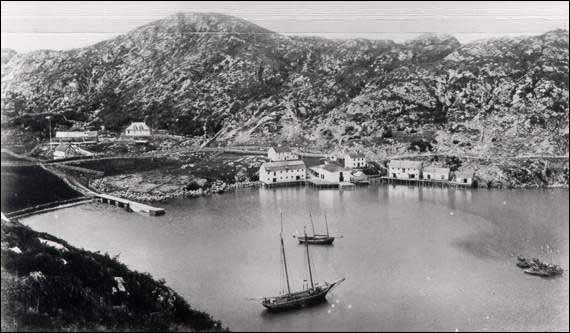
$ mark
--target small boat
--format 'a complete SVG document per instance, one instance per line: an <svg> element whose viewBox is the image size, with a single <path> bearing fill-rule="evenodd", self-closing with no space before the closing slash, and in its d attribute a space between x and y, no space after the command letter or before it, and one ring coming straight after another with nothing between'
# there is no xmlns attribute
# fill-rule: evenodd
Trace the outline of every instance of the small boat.
<svg viewBox="0 0 570 333"><path fill-rule="evenodd" d="M323 285L319 285L313 281L309 249L308 242L306 245L307 264L310 282L310 288L308 285L305 289L296 292L292 292L290 287L289 276L283 239L282 234L282 219L281 222L281 229L280 238L282 259L286 281L287 291L282 294L276 296L262 297L253 299L261 299L261 304L269 311L284 311L293 309L306 307L324 302L326 299L326 295L334 288L341 284L346 279L342 278L330 283L325 281Z"/></svg>
<svg viewBox="0 0 570 333"><path fill-rule="evenodd" d="M335 237L330 235L329 232L327 219L325 214L326 234L318 234L316 233L311 213L309 213L313 234L312 236L307 235L306 233L302 236L295 236L298 240L300 244L309 243L307 244L324 245L330 245L335 241Z"/></svg>
<svg viewBox="0 0 570 333"><path fill-rule="evenodd" d="M545 277L549 277L559 275L563 273L563 269L557 265L547 264L542 262L538 259L534 258L529 261L524 257L518 256L516 265L520 268L524 269L524 272L531 275L535 275Z"/></svg>
<svg viewBox="0 0 570 333"><path fill-rule="evenodd" d="M533 265L529 268L524 270L525 273L544 277L549 277L559 275L563 273L563 269L561 267L557 265L545 264L541 263L540 265Z"/></svg>

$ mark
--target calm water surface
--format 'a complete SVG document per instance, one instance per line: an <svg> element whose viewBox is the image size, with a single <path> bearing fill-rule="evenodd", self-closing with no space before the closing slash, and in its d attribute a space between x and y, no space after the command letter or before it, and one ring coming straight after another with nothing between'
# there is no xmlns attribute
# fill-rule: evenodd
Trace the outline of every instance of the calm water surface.
<svg viewBox="0 0 570 333"><path fill-rule="evenodd" d="M76 246L120 256L120 260L133 269L150 273L156 278L163 278L195 307L208 312L234 330L491 330L568 330L569 195L567 190L535 190L513 191L461 190L399 186L370 186L352 191L324 190L318 191L310 188L258 189L203 198L177 201L164 206L168 214L154 219L101 204L85 205L27 218L23 222L37 230L51 233ZM293 288L299 289L307 275L304 248L290 235L303 229L311 210L319 230L324 230L323 213L327 214L331 231L345 235L330 247L311 247L312 259L316 267L316 279L320 281L346 277L346 281L328 297L328 302L318 307L281 314L266 313L261 305L246 298L276 294L280 287L279 210L284 214L285 241ZM566 270L563 276L555 279L544 279L524 274L514 264L516 254L540 257L546 261L561 264Z"/></svg>

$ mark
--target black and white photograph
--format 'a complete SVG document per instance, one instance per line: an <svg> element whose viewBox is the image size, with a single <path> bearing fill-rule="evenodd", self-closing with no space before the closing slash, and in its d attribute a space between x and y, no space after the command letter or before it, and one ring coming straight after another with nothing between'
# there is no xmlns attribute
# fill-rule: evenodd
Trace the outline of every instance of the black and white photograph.
<svg viewBox="0 0 570 333"><path fill-rule="evenodd" d="M569 1L1 1L1 332L292 331L564 332L569 330Z"/></svg>

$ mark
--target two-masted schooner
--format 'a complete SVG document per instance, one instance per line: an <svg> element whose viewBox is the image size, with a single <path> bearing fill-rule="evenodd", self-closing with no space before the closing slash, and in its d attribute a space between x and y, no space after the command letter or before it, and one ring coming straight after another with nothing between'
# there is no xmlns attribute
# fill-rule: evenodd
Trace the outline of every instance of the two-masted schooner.
<svg viewBox="0 0 570 333"><path fill-rule="evenodd" d="M281 311L314 305L325 301L327 293L344 281L346 278L342 278L332 283L324 282L324 285L319 285L313 281L310 256L308 242L306 246L307 264L310 282L310 286L303 290L295 292L292 292L290 287L289 274L283 238L283 229L282 214L281 216L281 225L280 240L282 260L284 269L287 289L286 292L278 296L266 297L261 297L261 304L270 311Z"/></svg>
<svg viewBox="0 0 570 333"><path fill-rule="evenodd" d="M316 233L314 224L311 213L309 213L310 220L312 228L313 235L307 235L306 233L302 236L296 236L300 244L306 243L310 244L323 245L331 245L334 241L336 237L329 235L328 222L325 214L324 219L325 217L326 234L318 234Z"/></svg>

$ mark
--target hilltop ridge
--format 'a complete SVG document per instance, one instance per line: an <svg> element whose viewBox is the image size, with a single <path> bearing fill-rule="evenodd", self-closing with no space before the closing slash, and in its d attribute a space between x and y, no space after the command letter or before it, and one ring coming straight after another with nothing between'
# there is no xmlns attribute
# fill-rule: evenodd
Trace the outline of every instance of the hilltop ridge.
<svg viewBox="0 0 570 333"><path fill-rule="evenodd" d="M180 13L150 23L115 38L84 48L65 51L39 51L20 55L8 50L2 52L2 127L7 129L48 135L45 123L33 114L53 114L54 126L97 129L102 125L111 130L119 131L132 121L147 119L154 128L165 128L176 134L210 137L218 133L215 144L271 144L285 141L327 150L340 146L402 151L408 149L409 139L399 140L402 136L391 137L391 133L405 133L404 137L418 133L438 151L472 154L496 154L513 155L527 153L568 154L567 138L559 129L568 127L568 31L556 30L537 36L485 39L462 45L452 36L427 34L403 43L381 40L335 40L281 35L239 18L215 13Z"/></svg>

